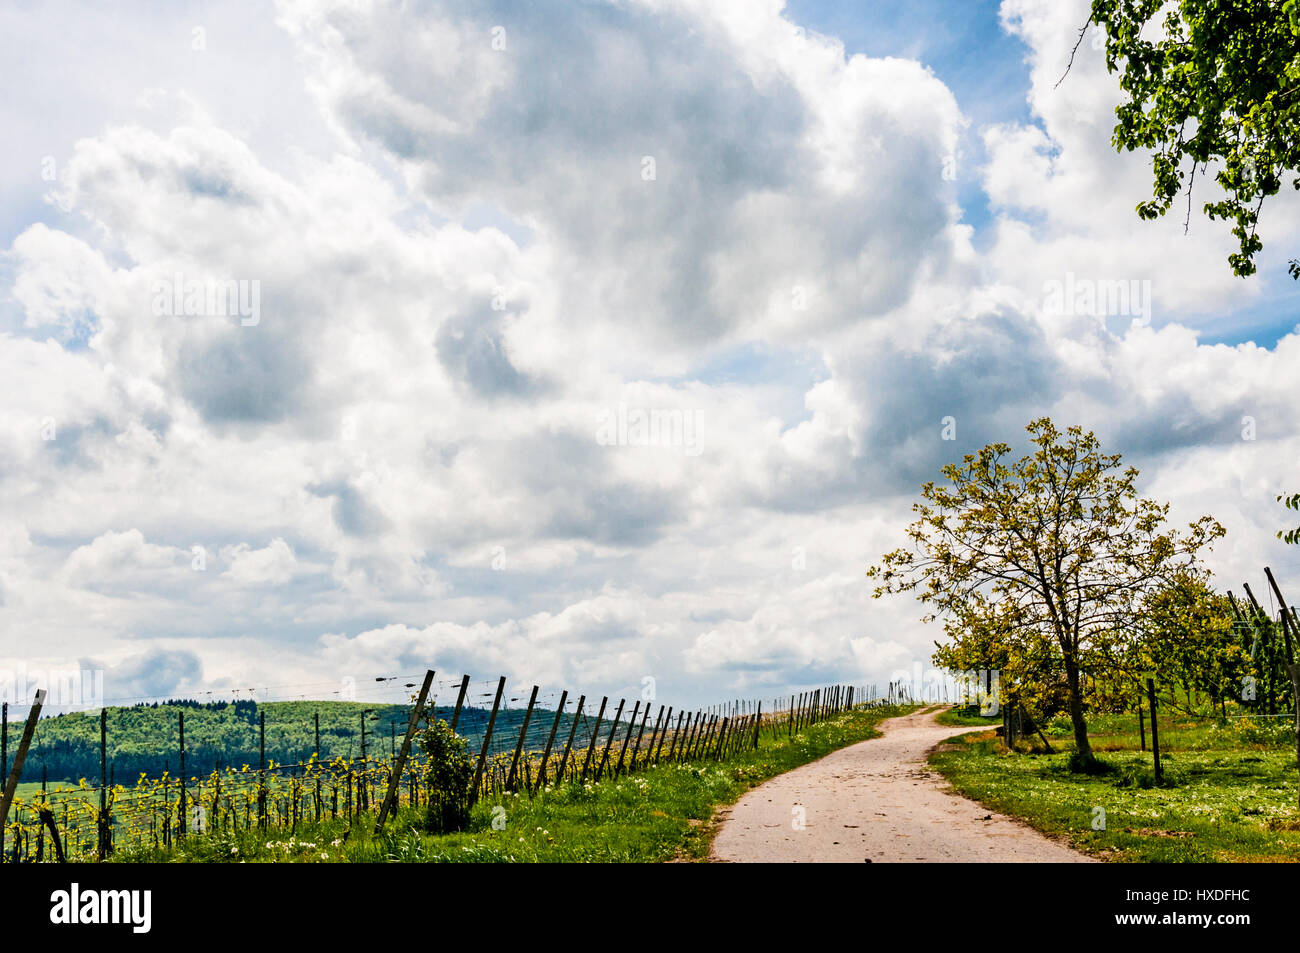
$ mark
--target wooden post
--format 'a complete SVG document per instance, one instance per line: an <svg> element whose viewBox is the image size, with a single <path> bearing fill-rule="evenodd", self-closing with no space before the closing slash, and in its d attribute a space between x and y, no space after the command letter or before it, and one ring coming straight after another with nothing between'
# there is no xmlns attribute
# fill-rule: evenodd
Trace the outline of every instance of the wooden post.
<svg viewBox="0 0 1300 953"><path fill-rule="evenodd" d="M705 751L711 741L717 716L709 713L704 721L701 729L690 751L690 755L692 759L700 757L701 753Z"/></svg>
<svg viewBox="0 0 1300 953"><path fill-rule="evenodd" d="M580 777L580 782L585 782L591 763L600 725L608 700L607 696L602 698L602 700L598 714L594 725Z"/></svg>
<svg viewBox="0 0 1300 953"><path fill-rule="evenodd" d="M698 729L703 712L698 710L692 715L688 715L686 725L686 733L683 739L683 744L680 748L678 754L678 760L685 760L694 743L695 735Z"/></svg>
<svg viewBox="0 0 1300 953"><path fill-rule="evenodd" d="M1293 699L1295 703L1295 737L1297 757L1297 764L1300 765L1300 665L1294 664L1287 664L1287 671L1292 685Z"/></svg>
<svg viewBox="0 0 1300 953"><path fill-rule="evenodd" d="M673 734L673 740L670 746L669 758L670 762L674 759L681 735L684 717L686 713L683 711L679 711L677 724ZM660 745L662 746L663 740L661 738Z"/></svg>
<svg viewBox="0 0 1300 953"><path fill-rule="evenodd" d="M1287 604L1269 567L1265 567L1265 573L1269 584L1278 600L1282 619L1282 624L1285 641L1285 647L1288 665L1294 662L1293 643L1290 624L1291 620L1287 611Z"/></svg>
<svg viewBox="0 0 1300 953"><path fill-rule="evenodd" d="M620 755L614 771L614 777L617 778L622 771L627 750L633 731L636 726L636 722L640 709L640 699L635 704L633 712L629 720L627 731L622 745L620 751Z"/></svg>
<svg viewBox="0 0 1300 953"><path fill-rule="evenodd" d="M657 758L656 747L656 740L660 735L660 729L664 722L665 705L661 704L647 749L647 753L644 760L649 761ZM668 707L668 714L669 722L671 719L671 707Z"/></svg>
<svg viewBox="0 0 1300 953"><path fill-rule="evenodd" d="M507 790L515 792L517 784L517 771L519 762L539 690L539 686L533 685L515 750L513 756L506 783Z"/></svg>
<svg viewBox="0 0 1300 953"><path fill-rule="evenodd" d="M405 763L409 753L411 743L428 697L435 674L435 670L427 670L415 705L412 711L402 745L390 773L388 788L380 808L375 829L375 834L381 830L390 812L396 809L397 790Z"/></svg>
<svg viewBox="0 0 1300 953"><path fill-rule="evenodd" d="M762 702L760 701L757 706L753 734L753 739L752 748L757 749L759 745L759 735L762 724Z"/></svg>
<svg viewBox="0 0 1300 953"><path fill-rule="evenodd" d="M620 718L625 705L625 700L621 698L614 719L611 725L606 744L604 747L602 757L597 767L595 776L595 780L599 781L608 762L610 749L618 728Z"/></svg>
<svg viewBox="0 0 1300 953"><path fill-rule="evenodd" d="M97 820L97 855L100 860L106 859L108 854L108 830L107 787L108 783L107 774L106 735L107 708L102 706L100 722L101 774L100 797L100 808Z"/></svg>
<svg viewBox="0 0 1300 953"><path fill-rule="evenodd" d="M179 813L180 825L179 830L180 836L184 837L187 832L187 811L188 807L187 800L186 756L184 738L184 713L183 708L179 713L178 721L179 725L180 767L180 790Z"/></svg>
<svg viewBox="0 0 1300 953"><path fill-rule="evenodd" d="M470 681L469 675L464 675L460 687L452 718L450 724L450 728L453 733L456 731L463 704Z"/></svg>
<svg viewBox="0 0 1300 953"><path fill-rule="evenodd" d="M259 705L259 782L257 798L258 804L258 820L260 828L264 828L266 824L266 803L267 799L266 782L265 733L265 712ZM349 767L349 806L351 803L351 771Z"/></svg>
<svg viewBox="0 0 1300 953"><path fill-rule="evenodd" d="M0 798L0 829L4 828L10 808L28 751L29 746L35 731L38 718L46 696L45 689L38 689L31 709L27 718L17 751L2 794Z"/></svg>
<svg viewBox="0 0 1300 953"><path fill-rule="evenodd" d="M723 754L727 736L728 726L730 720L730 716L724 716L718 733L714 760L720 760Z"/></svg>
<svg viewBox="0 0 1300 953"><path fill-rule="evenodd" d="M8 777L8 742L7 735L8 713L8 702L3 702L0 706L0 777ZM0 822L0 863L3 863L4 853L5 831L4 825Z"/></svg>
<svg viewBox="0 0 1300 953"><path fill-rule="evenodd" d="M687 760L692 757L695 749L697 737L700 732L702 723L707 716L705 710L696 710L693 717L688 717L685 745L679 754L679 760Z"/></svg>
<svg viewBox="0 0 1300 953"><path fill-rule="evenodd" d="M320 756L320 735L319 712L317 711L314 715L315 745L315 751L316 759L319 760Z"/></svg>
<svg viewBox="0 0 1300 953"><path fill-rule="evenodd" d="M505 676L500 676L493 704L485 732L470 794L470 803L474 803L477 799L495 722L506 681Z"/></svg>
<svg viewBox="0 0 1300 953"><path fill-rule="evenodd" d="M1268 663L1265 670L1266 678L1264 687L1267 709L1269 714L1277 714L1275 685L1276 677L1273 665L1273 652L1271 626L1271 622L1254 595L1248 583L1243 583L1243 588L1254 610L1256 628L1262 637L1264 651ZM1260 619L1264 624L1260 625Z"/></svg>
<svg viewBox="0 0 1300 953"><path fill-rule="evenodd" d="M648 722L648 716L651 705L647 702L642 718L642 722L638 731L636 743L633 749L631 760L629 763L629 773L634 773L645 728ZM660 714L662 714L662 704ZM651 740L653 742L653 736Z"/></svg>
<svg viewBox="0 0 1300 953"><path fill-rule="evenodd" d="M1154 758L1154 772L1157 783L1162 779L1162 772L1158 737L1157 710L1154 678L1147 678L1146 682L1149 706L1151 714L1151 725L1152 747Z"/></svg>
<svg viewBox="0 0 1300 953"><path fill-rule="evenodd" d="M698 758L706 748L712 736L717 719L716 715L706 713L702 720L701 727L691 751L691 758Z"/></svg>
<svg viewBox="0 0 1300 953"><path fill-rule="evenodd" d="M559 767L557 771L556 784L562 782L572 746L585 701L585 695L581 695L579 699L571 725Z"/></svg>
<svg viewBox="0 0 1300 953"><path fill-rule="evenodd" d="M564 690L559 701L542 758L541 765L533 790L534 794L545 785L549 759L556 734L562 718L567 699L567 690Z"/></svg>

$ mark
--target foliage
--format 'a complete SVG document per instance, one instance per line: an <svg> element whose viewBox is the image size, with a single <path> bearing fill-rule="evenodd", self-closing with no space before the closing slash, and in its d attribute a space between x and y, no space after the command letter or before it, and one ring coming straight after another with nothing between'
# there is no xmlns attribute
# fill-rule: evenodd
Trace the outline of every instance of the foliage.
<svg viewBox="0 0 1300 953"><path fill-rule="evenodd" d="M1300 544L1300 527L1285 531L1278 531L1277 536L1285 542L1291 545ZM1287 509L1296 510L1300 510L1300 493L1288 495L1278 495L1277 500L1285 505Z"/></svg>
<svg viewBox="0 0 1300 953"><path fill-rule="evenodd" d="M315 716L320 716L321 760L360 756L360 720L365 713L370 754L389 751L390 725L396 725L399 737L409 719L410 706L327 701L267 702L240 701L203 703L177 700L159 704L108 708L107 754L116 779L133 779L142 773L154 777L179 768L178 715L184 710L186 724L187 766L190 773L205 773L221 766L259 763L259 716L266 715L266 759L284 764L302 763L315 752ZM99 710L41 718L23 774L25 780L39 780L43 766L51 780L98 779L100 775ZM11 750L20 726L9 724Z"/></svg>
<svg viewBox="0 0 1300 953"><path fill-rule="evenodd" d="M428 786L424 830L433 833L451 833L464 830L469 820L469 790L472 779L473 763L466 741L452 730L448 722L437 718L420 732L419 742L426 755L424 779Z"/></svg>
<svg viewBox="0 0 1300 953"><path fill-rule="evenodd" d="M1128 98L1117 107L1113 142L1118 149L1153 149L1153 197L1138 204L1138 216L1150 220L1166 213L1180 193L1186 191L1189 217L1195 176L1212 172L1223 193L1202 206L1209 219L1229 221L1240 248L1228 260L1235 275L1252 275L1262 242L1256 233L1263 201L1279 192L1284 177L1300 168L1300 6L1295 0L1184 0L1172 5L1160 0L1093 0L1089 22L1104 29L1107 68L1120 74L1120 86ZM1289 265L1293 277L1300 277L1300 261ZM1300 177L1291 184L1300 189Z"/></svg>
<svg viewBox="0 0 1300 953"><path fill-rule="evenodd" d="M911 591L932 608L925 621L941 618L953 648L936 652L936 661L951 668L982 660L988 667L1003 666L1002 692L1048 695L1063 679L1080 761L1090 760L1080 672L1105 672L1124 654L1135 635L1128 624L1145 593L1183 572L1197 571L1199 551L1225 533L1223 527L1206 515L1179 532L1165 526L1169 507L1137 496L1135 467L1122 468L1120 455L1102 453L1096 436L1073 426L1062 432L1045 416L1027 426L1034 452L1008 463L1009 445L996 442L942 469L949 485L927 482L913 510L919 518L906 530L912 545L886 554L866 575L880 581L873 595Z"/></svg>
<svg viewBox="0 0 1300 953"><path fill-rule="evenodd" d="M1252 672L1249 658L1234 633L1230 600L1212 590L1203 576L1192 572L1175 573L1168 583L1146 593L1134 622L1141 635L1139 649L1130 662L1134 675L1144 671L1159 672L1162 679L1205 692L1216 704L1230 694L1243 676Z"/></svg>

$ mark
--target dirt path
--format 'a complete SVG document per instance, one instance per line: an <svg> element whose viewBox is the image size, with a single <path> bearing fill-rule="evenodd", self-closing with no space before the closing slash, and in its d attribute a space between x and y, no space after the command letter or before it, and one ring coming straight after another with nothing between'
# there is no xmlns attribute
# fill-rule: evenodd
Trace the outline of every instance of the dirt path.
<svg viewBox="0 0 1300 953"><path fill-rule="evenodd" d="M711 850L710 860L740 862L1088 862L1092 859L1057 843L1007 816L996 814L952 792L945 780L924 763L928 752L945 739L968 730L935 724L936 711L925 711L882 722L883 736L847 747L760 785L718 815L722 825ZM806 827L796 830L797 808L802 808Z"/></svg>

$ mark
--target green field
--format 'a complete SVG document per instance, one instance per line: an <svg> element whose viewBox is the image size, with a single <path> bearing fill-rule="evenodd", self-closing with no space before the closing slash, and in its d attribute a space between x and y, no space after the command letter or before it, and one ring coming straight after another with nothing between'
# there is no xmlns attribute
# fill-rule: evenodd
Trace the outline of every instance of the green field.
<svg viewBox="0 0 1300 953"><path fill-rule="evenodd" d="M187 839L179 846L165 851L141 848L117 853L115 861L220 862L517 862L540 861L654 862L705 857L714 832L710 822L715 808L733 801L753 785L845 746L880 734L875 727L881 720L915 710L905 706L850 711L810 726L788 739L784 729L762 733L759 747L725 763L709 761L666 764L598 784L565 783L539 793L536 798L509 795L481 800L475 807L469 832L440 836L421 834L419 809L402 808L381 836L372 835L373 815L363 814L352 825L344 819L299 825L295 834L281 827L267 831L221 831ZM493 829L494 817L504 822L504 829Z"/></svg>
<svg viewBox="0 0 1300 953"><path fill-rule="evenodd" d="M1156 785L1150 751L1142 752L1136 715L1107 715L1090 718L1090 740L1107 771L1097 775L1071 774L1067 763L1072 746L1067 723L1054 722L1045 729L1056 754L1031 751L1008 753L992 732L976 732L951 741L932 756L932 763L960 792L997 811L1018 816L1046 834L1063 839L1079 849L1112 861L1185 862L1300 862L1300 812L1297 808L1298 775L1291 723L1286 719L1240 719L1213 720L1162 716L1159 726L1164 780ZM1103 810L1105 830L1093 829L1102 818Z"/></svg>

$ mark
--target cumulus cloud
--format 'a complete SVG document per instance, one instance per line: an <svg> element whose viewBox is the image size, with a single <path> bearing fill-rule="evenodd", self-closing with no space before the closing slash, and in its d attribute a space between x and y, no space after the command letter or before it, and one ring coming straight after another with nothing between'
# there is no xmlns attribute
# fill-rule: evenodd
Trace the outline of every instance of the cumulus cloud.
<svg viewBox="0 0 1300 953"><path fill-rule="evenodd" d="M1217 311L1252 293L1223 266L1230 239L1205 226L1184 238L1180 222L1137 223L1131 208L1150 185L1143 155L1115 155L1108 144L1117 84L1086 43L1067 82L1054 89L1087 3L1004 0L1000 23L1026 45L1028 118L970 130L960 98L924 63L905 57L866 57L799 25L779 2L666 0L586 4L281 0L273 16L249 7L258 49L280 49L278 84L299 108L245 127L239 120L268 90L180 82L140 97L157 109L103 109L77 133L5 254L0 322L0 659L122 658L116 678L136 695L211 686L310 683L431 666L585 691L631 693L652 676L664 697L699 702L849 679L879 683L929 656L932 638L911 603L871 601L862 570L900 540L915 485L988 440L1020 441L1025 422L1042 413L1089 427L1142 466L1149 491L1233 524L1215 565L1232 580L1263 562L1300 569L1293 555L1270 549L1274 493L1293 487L1296 335L1271 348L1200 344ZM1051 306L1048 289L1063 281L1149 281L1147 313L1109 314ZM977 237L947 170L965 135L986 145L976 185L992 216ZM610 423L634 418L669 422L651 434Z"/></svg>

